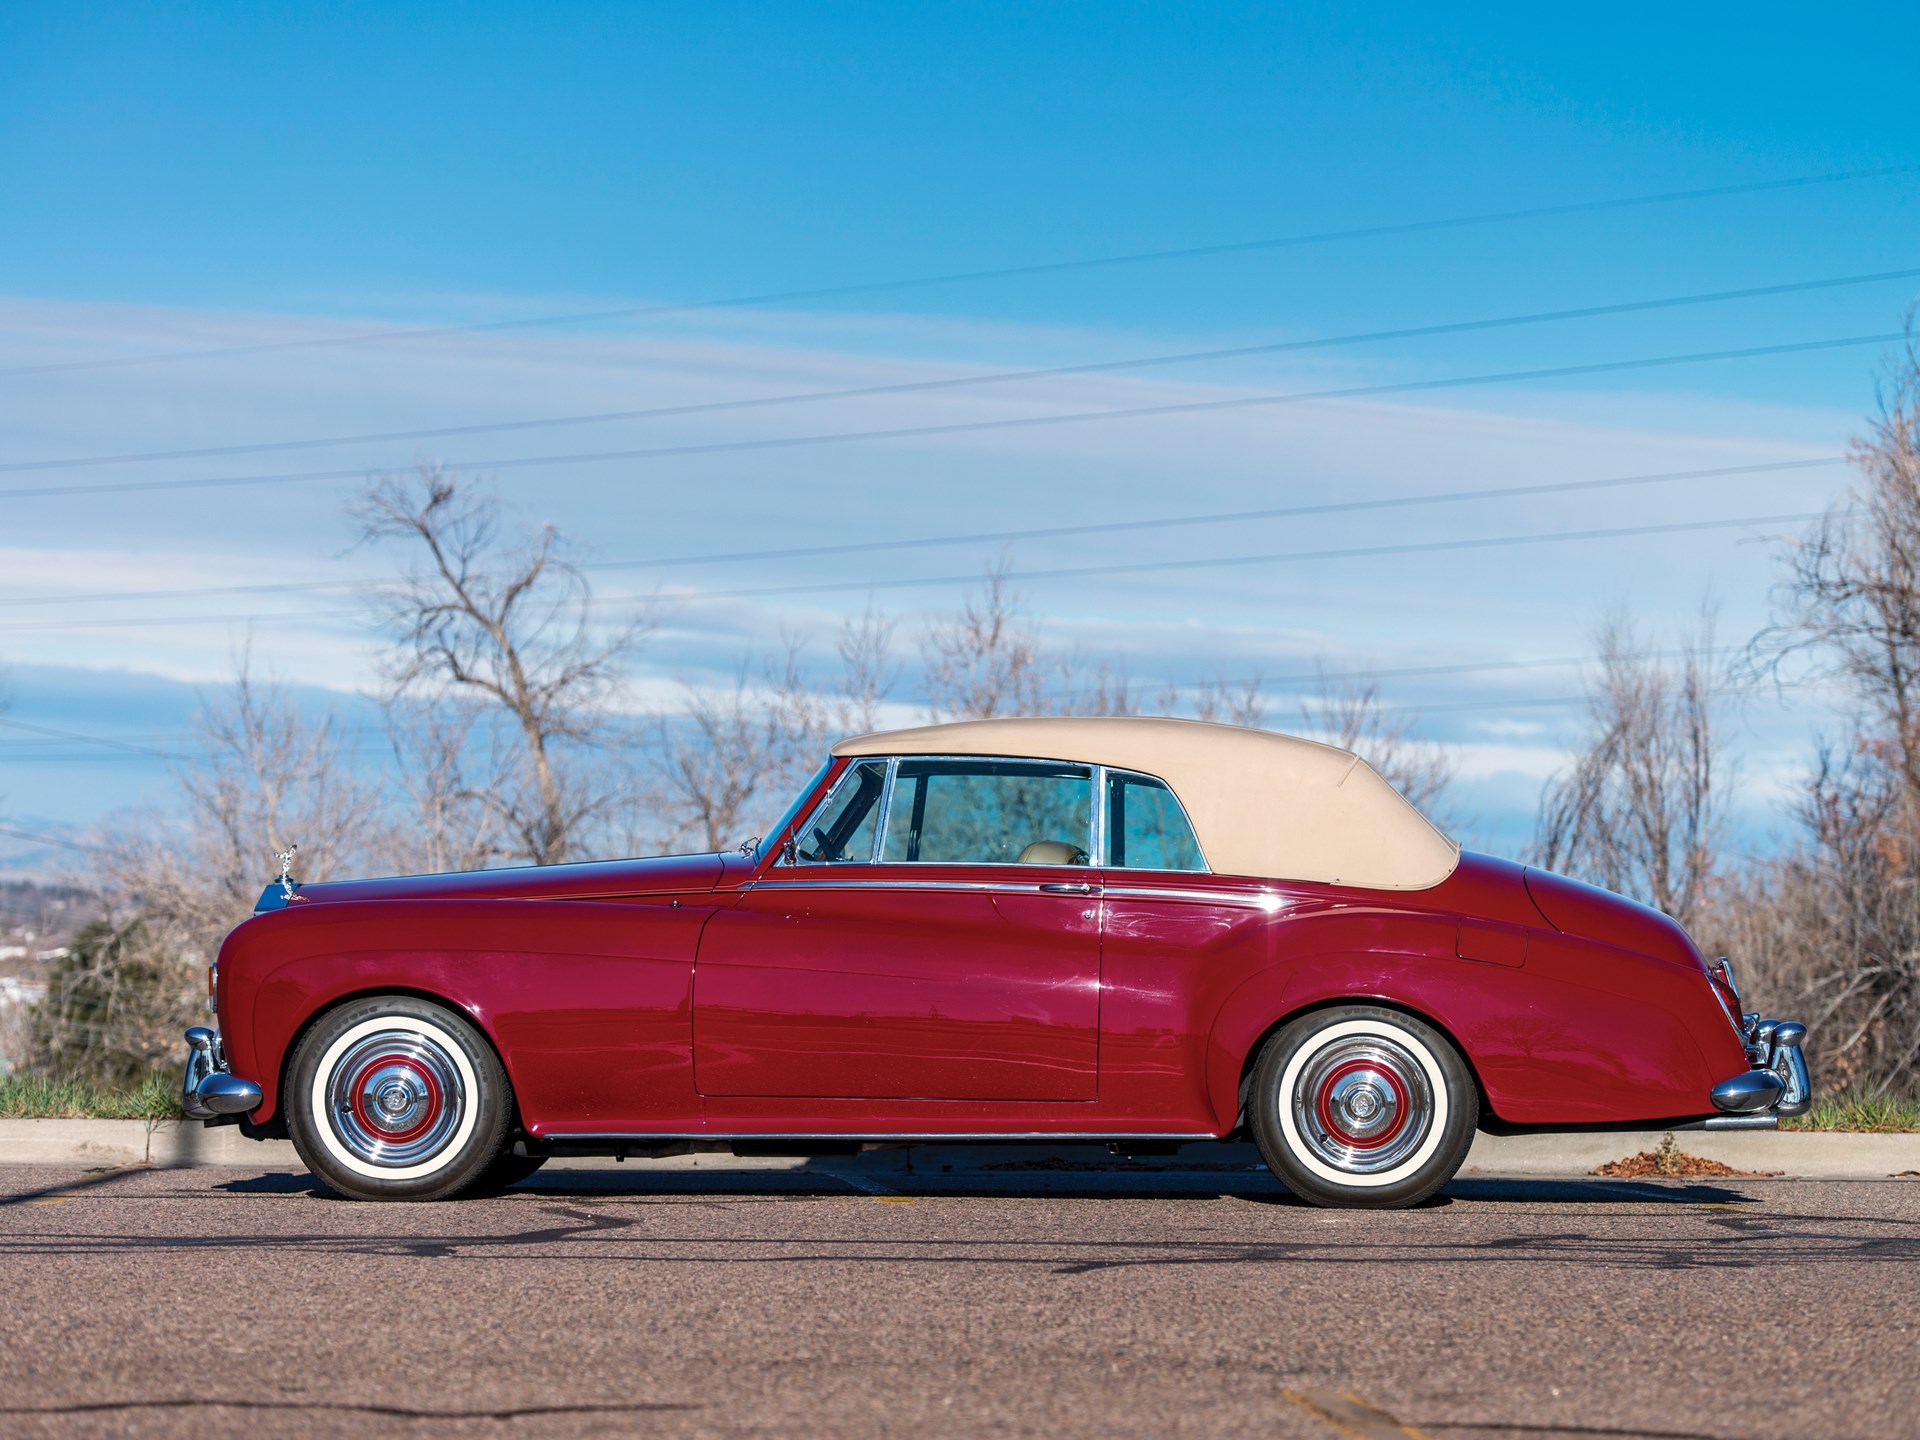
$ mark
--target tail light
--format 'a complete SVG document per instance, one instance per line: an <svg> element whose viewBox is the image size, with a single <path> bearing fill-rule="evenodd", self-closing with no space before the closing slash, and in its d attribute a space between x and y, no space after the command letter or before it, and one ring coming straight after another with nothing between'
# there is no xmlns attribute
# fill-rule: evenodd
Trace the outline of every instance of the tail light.
<svg viewBox="0 0 1920 1440"><path fill-rule="evenodd" d="M1707 968L1707 975L1721 1005L1735 1031L1744 1038L1745 1032L1743 1024L1743 1002L1728 958L1723 956L1712 962Z"/></svg>

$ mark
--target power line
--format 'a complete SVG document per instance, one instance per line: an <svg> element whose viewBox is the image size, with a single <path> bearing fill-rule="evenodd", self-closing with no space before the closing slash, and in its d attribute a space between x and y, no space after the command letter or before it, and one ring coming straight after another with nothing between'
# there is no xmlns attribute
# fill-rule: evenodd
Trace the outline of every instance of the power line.
<svg viewBox="0 0 1920 1440"><path fill-rule="evenodd" d="M871 430L835 432L653 447L455 462L456 467L496 471L568 463L599 463L685 457L1053 427L1118 419L1207 413L1308 402L1342 400L1577 377L1892 343L1906 338L1903 331L1491 373L1320 390L1258 394L1220 399ZM369 472L366 466L347 469L270 473L233 477L96 483L80 486L40 486L0 490L0 500L171 491L364 478Z"/></svg>
<svg viewBox="0 0 1920 1440"><path fill-rule="evenodd" d="M1376 707L1373 713L1385 716L1421 716L1430 714L1576 705L1592 700L1591 693L1569 695L1503 698L1453 702L1415 703ZM109 759L140 759L146 756L120 752L109 756L82 754L42 756L17 756L0 754L0 763L96 763ZM1463 666L1462 670L1543 666L1566 663L1589 663L1602 657L1593 656L1577 661L1511 662L1507 665ZM343 757L392 756L391 746L376 744L335 752ZM1768 690L1804 689L1819 683L1811 680L1796 680L1768 686ZM1750 693L1742 686L1721 686L1706 692L1716 696ZM74 735L75 740L105 745L113 743L96 737ZM188 762L209 757L210 751L199 755L172 757ZM1375 679L1395 672L1387 671L1355 672ZM1655 658L1657 651L1623 659ZM1720 647L1713 654L1745 647ZM1665 652L1676 657L1686 652Z"/></svg>
<svg viewBox="0 0 1920 1440"><path fill-rule="evenodd" d="M1027 540L1061 538L1403 508L1464 501L1514 498L1670 482L1822 468L1847 462L1845 455L1806 459L1504 487L1481 488L1263 509L1156 517L1147 519L760 550L584 563L579 569L599 571L742 563L984 543L1009 544ZM0 607L9 607L295 593L377 586L380 582L375 576L340 580L265 583L249 585L0 597Z"/></svg>
<svg viewBox="0 0 1920 1440"><path fill-rule="evenodd" d="M1602 539L1630 538L1768 524L1802 523L1820 519L1833 512L1818 511L1625 527L1356 547L1004 572L1009 581L1055 580L1338 559L1368 558ZM925 576L876 581L819 582L811 584L703 591L672 599L705 601L852 590L890 589L978 582L978 574L954 576ZM652 596L596 597L594 605L654 601Z"/></svg>
<svg viewBox="0 0 1920 1440"><path fill-rule="evenodd" d="M1227 680L1203 679L1185 682L1175 688L1218 687L1263 689L1267 686L1307 684L1324 681L1371 680L1433 677L1497 671L1549 668L1570 668L1599 662L1607 657L1598 654L1584 656L1477 662L1431 666L1308 672ZM1679 659L1695 654L1705 657L1744 652L1745 646L1719 646L1696 651L1680 650L1654 650L1621 655L1617 658L1630 661Z"/></svg>
<svg viewBox="0 0 1920 1440"><path fill-rule="evenodd" d="M710 300L632 306L463 324L379 331L76 361L54 362L0 369L0 376L82 371L296 350L346 347L744 307L885 293L932 286L1038 276L1149 263L1240 254L1711 199L1836 184L1915 173L1920 165L1900 165L1719 186L1695 188L1360 227L1351 227L1246 241L961 271L888 280L758 293Z"/></svg>
<svg viewBox="0 0 1920 1440"><path fill-rule="evenodd" d="M18 838L90 854L105 854L100 848L66 840L42 833L0 824L0 833Z"/></svg>
<svg viewBox="0 0 1920 1440"><path fill-rule="evenodd" d="M1063 366L975 373L963 376L570 415L190 448L0 463L0 474L296 451L359 444L456 437L619 422L957 389L1202 362L1274 355L1355 344L1442 336L1807 292L1920 277L1920 267L1872 273L1374 331L1326 337L1172 353Z"/></svg>
<svg viewBox="0 0 1920 1440"><path fill-rule="evenodd" d="M1769 524L1802 523L1848 512L1814 511L1625 527L1417 542L1393 545L1327 549L1007 572L1004 578L1014 581L1041 581L1337 559L1364 558L1696 532ZM674 604L849 591L866 591L977 583L979 572L953 575L838 581L691 592L665 597ZM363 617L362 610L335 610L252 615L244 617L194 616L12 622L0 624L3 632L104 629L138 626L214 624ZM591 607L660 603L661 596L629 595L595 597L585 603Z"/></svg>
<svg viewBox="0 0 1920 1440"><path fill-rule="evenodd" d="M144 757L171 760L179 758L166 752L135 745L124 741L102 738L0 717L0 726L50 738L68 741L79 741L111 747Z"/></svg>

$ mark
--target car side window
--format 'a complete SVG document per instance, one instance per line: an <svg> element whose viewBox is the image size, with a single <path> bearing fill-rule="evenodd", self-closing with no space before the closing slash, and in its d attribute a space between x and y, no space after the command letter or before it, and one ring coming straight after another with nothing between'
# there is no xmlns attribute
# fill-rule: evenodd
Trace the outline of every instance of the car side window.
<svg viewBox="0 0 1920 1440"><path fill-rule="evenodd" d="M1090 861L1092 780L1091 766L987 759L904 759L899 760L885 824L882 859L898 863L1086 865Z"/></svg>
<svg viewBox="0 0 1920 1440"><path fill-rule="evenodd" d="M1147 775L1109 770L1106 783L1107 865L1118 868L1203 872L1208 868L1183 807L1165 782Z"/></svg>
<svg viewBox="0 0 1920 1440"><path fill-rule="evenodd" d="M849 767L828 797L795 832L793 856L798 863L871 863L886 773L885 761L864 761Z"/></svg>

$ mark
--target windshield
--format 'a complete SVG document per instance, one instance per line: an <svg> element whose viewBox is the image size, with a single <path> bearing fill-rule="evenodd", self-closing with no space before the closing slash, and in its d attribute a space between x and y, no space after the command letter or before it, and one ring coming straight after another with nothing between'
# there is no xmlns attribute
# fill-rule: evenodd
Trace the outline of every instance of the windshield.
<svg viewBox="0 0 1920 1440"><path fill-rule="evenodd" d="M818 768L794 796L786 809L770 827L762 830L748 832L754 839L753 853L757 855L763 852L766 845L772 843L793 824L805 802L811 798L833 764L831 758Z"/></svg>

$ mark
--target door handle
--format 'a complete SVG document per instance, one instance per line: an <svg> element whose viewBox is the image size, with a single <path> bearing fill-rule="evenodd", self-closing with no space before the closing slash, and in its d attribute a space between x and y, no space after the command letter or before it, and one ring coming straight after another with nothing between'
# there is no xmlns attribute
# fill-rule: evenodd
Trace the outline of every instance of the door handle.
<svg viewBox="0 0 1920 1440"><path fill-rule="evenodd" d="M1043 883L1037 887L1041 892L1053 894L1066 894L1084 896L1099 893L1100 887L1091 883L1076 882L1072 883Z"/></svg>

